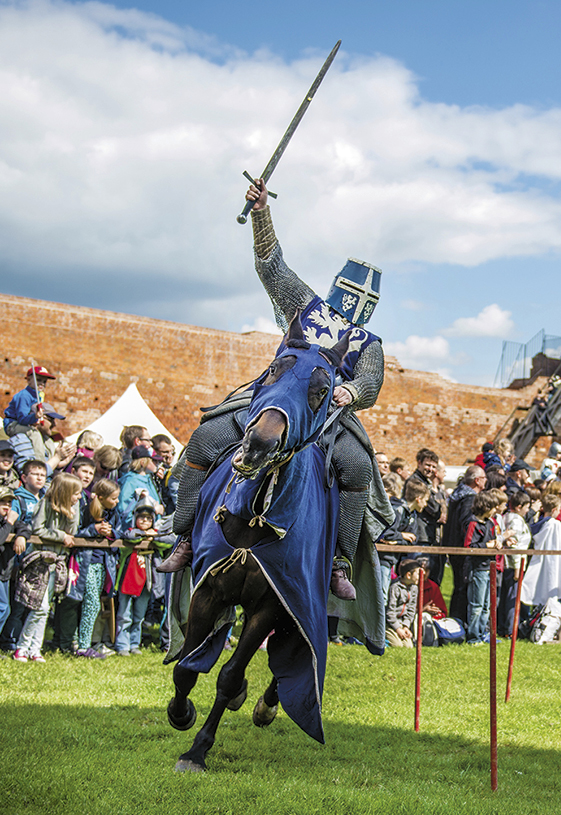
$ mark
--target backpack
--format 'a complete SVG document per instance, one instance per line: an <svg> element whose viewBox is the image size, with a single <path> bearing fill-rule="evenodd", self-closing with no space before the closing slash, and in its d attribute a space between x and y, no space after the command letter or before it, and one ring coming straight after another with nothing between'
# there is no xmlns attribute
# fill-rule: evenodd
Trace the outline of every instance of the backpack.
<svg viewBox="0 0 561 815"><path fill-rule="evenodd" d="M541 644L553 641L557 633L561 627L561 603L557 600L553 598L549 598L532 628L530 635L530 640L537 644Z"/></svg>
<svg viewBox="0 0 561 815"><path fill-rule="evenodd" d="M466 634L464 626L462 622L455 618L447 617L437 620L432 621L435 627L438 635L439 644L443 646L451 643L462 644L466 638Z"/></svg>
<svg viewBox="0 0 561 815"><path fill-rule="evenodd" d="M520 622L518 630L518 638L523 639L530 639L532 630L540 618L542 614L544 607L543 605L537 605L531 615L526 619Z"/></svg>

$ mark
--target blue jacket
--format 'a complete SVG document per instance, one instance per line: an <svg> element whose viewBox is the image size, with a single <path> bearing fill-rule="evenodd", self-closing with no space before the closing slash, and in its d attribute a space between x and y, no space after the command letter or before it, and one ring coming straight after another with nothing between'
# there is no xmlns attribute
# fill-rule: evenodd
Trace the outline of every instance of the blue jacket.
<svg viewBox="0 0 561 815"><path fill-rule="evenodd" d="M86 506L81 516L80 527L77 533L77 537L88 538L97 538L99 535L94 525L99 522L92 517L88 506ZM123 534L123 525L121 516L117 507L112 510L104 510L102 519L110 524L114 533L115 540L121 539Z"/></svg>
<svg viewBox="0 0 561 815"><path fill-rule="evenodd" d="M4 428L14 421L22 425L31 426L37 423L37 414L32 410L32 406L38 403L39 399L36 391L34 387L30 385L14 395L4 413Z"/></svg>
<svg viewBox="0 0 561 815"><path fill-rule="evenodd" d="M19 486L14 492L15 497L12 503L12 509L17 512L19 517L22 522L30 526L36 506L45 493L45 488L43 488L38 496L27 490L24 486Z"/></svg>
<svg viewBox="0 0 561 815"><path fill-rule="evenodd" d="M129 471L119 478L119 485L121 489L119 499L118 508L125 526L130 527L133 523L133 511L141 493L144 489L154 501L159 504L161 500L151 477L148 473L142 474L133 471Z"/></svg>

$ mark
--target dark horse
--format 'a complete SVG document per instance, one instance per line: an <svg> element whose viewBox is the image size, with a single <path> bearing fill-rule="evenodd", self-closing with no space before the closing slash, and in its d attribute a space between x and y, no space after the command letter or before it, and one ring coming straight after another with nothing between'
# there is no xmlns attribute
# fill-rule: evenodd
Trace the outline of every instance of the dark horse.
<svg viewBox="0 0 561 815"><path fill-rule="evenodd" d="M286 348L256 382L243 440L232 460L222 463L207 480L202 490L193 535L193 579L195 585L186 626L185 641L174 669L175 694L168 706L168 719L174 728L185 731L194 725L197 713L189 696L201 671L208 671L221 654L230 622L224 613L236 605L243 606L245 621L237 648L219 673L215 700L209 715L189 751L179 757L176 771L201 771L225 709L238 710L247 697L246 665L270 633L268 649L273 678L253 711L253 723L262 728L273 721L280 701L288 715L313 737L322 742L321 704L327 647L326 604L338 519L337 488L326 485L324 456L314 442L323 431L337 371L348 348L349 334L330 350L307 344L297 314L286 337Z"/></svg>

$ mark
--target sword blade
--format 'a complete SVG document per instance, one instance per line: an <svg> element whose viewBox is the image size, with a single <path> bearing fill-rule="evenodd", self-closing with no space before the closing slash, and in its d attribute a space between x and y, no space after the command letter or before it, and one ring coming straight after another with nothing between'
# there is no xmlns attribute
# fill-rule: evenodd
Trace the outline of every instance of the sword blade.
<svg viewBox="0 0 561 815"><path fill-rule="evenodd" d="M341 44L341 40L339 40L334 47L327 58L288 127L261 176L266 184L278 163L313 99L314 96L331 65L338 51Z"/></svg>
<svg viewBox="0 0 561 815"><path fill-rule="evenodd" d="M261 175L266 184L279 162L289 143L312 101L314 96L331 65L338 51L341 44L341 39L335 45L328 56L284 134ZM247 216L253 207L255 202L247 201L242 212L237 218L238 222L244 224L247 220Z"/></svg>

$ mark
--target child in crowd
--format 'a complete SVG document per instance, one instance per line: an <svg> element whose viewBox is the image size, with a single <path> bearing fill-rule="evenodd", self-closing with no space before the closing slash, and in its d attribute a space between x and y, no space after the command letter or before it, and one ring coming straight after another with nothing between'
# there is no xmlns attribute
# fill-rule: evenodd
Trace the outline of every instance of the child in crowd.
<svg viewBox="0 0 561 815"><path fill-rule="evenodd" d="M497 633L501 636L510 637L512 632L517 585L520 577L521 563L522 558L518 555L507 554L505 558L505 567L503 572L501 592L498 608L497 619ZM508 510L503 517L506 531L510 532L511 536L507 543L507 547L511 550L531 548L532 536L530 530L525 520L525 516L529 509L531 500L526 492L519 490L512 495L508 502Z"/></svg>
<svg viewBox="0 0 561 815"><path fill-rule="evenodd" d="M141 497L149 497L152 501L157 515L163 515L165 510L160 501L160 497L156 489L152 475L156 472L160 457L148 448L142 445L138 445L133 448L131 455L130 469L119 480L121 491L119 502L119 508L125 525L130 526L133 520L133 510Z"/></svg>
<svg viewBox="0 0 561 815"><path fill-rule="evenodd" d="M141 653L140 649L142 630L142 623L146 614L152 585L151 556L128 548L122 550L122 561L119 567L119 603L117 617L116 649L119 656L137 655ZM142 498L132 512L133 524L123 535L123 539L137 545L147 540L157 549L171 548L178 537L170 533L159 534L156 524L156 511L151 500L147 498ZM136 460L132 459L131 467Z"/></svg>
<svg viewBox="0 0 561 815"><path fill-rule="evenodd" d="M67 563L68 553L74 542L73 538L79 527L79 504L82 488L80 480L72 475L62 473L54 477L45 495L39 503L33 521L33 531L46 545L26 555L23 562L23 573L20 577L16 588L15 599L31 609L17 643L14 659L25 662L29 659L36 662L44 662L41 651L50 605L55 595L65 591L68 577Z"/></svg>
<svg viewBox="0 0 561 815"><path fill-rule="evenodd" d="M86 510L88 502L91 497L91 487L96 471L96 466L91 459L85 456L77 456L72 463L71 470L72 474L79 478L82 484L81 510L82 514Z"/></svg>
<svg viewBox="0 0 561 815"><path fill-rule="evenodd" d="M122 456L119 450L115 447L111 445L104 445L94 451L93 459L96 469L93 481L94 484L102 478L111 480L116 482L118 479L118 473L122 460Z"/></svg>
<svg viewBox="0 0 561 815"><path fill-rule="evenodd" d="M24 463L21 475L22 486L17 487L14 492L14 499L12 507L18 514L21 520L28 525L31 526L33 516L40 498L44 495L47 476L47 467L45 462L37 460L30 460Z"/></svg>
<svg viewBox="0 0 561 815"><path fill-rule="evenodd" d="M20 479L14 467L14 450L10 442L4 439L0 439L0 486L14 490L20 485Z"/></svg>
<svg viewBox="0 0 561 815"><path fill-rule="evenodd" d="M468 623L467 636L467 642L472 645L485 643L487 637L486 633L490 607L489 599L490 585L490 565L491 557L466 557L467 597L468 601L467 618ZM490 519L496 508L496 498L486 492L481 492L474 497L473 512L468 525L463 546L474 548L493 549L502 549L502 542L493 536L494 526Z"/></svg>
<svg viewBox="0 0 561 815"><path fill-rule="evenodd" d="M24 464L21 476L23 484L15 490L11 508L17 515L22 523L31 530L33 516L40 498L44 495L47 472L46 463L36 460L30 460ZM0 649L14 651L24 623L28 610L25 606L14 600L11 604L11 612L0 634ZM21 562L24 552L17 554L14 565L14 575ZM32 545L28 544L29 551Z"/></svg>
<svg viewBox="0 0 561 815"><path fill-rule="evenodd" d="M413 636L411 628L416 612L420 566L416 560L406 559L399 564L399 579L391 585L386 612L386 638L390 646L413 648Z"/></svg>
<svg viewBox="0 0 561 815"><path fill-rule="evenodd" d="M75 554L78 566L77 575L72 575L67 596L78 603L82 603L78 634L78 649L75 656L90 658L99 658L103 655L91 647L93 628L101 607L100 597L105 585L112 592L116 579L118 553L116 549L109 549L80 547ZM108 542L114 541L122 537L122 527L121 520L117 507L120 489L113 481L102 479L95 484L92 493L92 498L83 515L77 538L103 538ZM72 628L76 628L77 618Z"/></svg>
<svg viewBox="0 0 561 815"><path fill-rule="evenodd" d="M389 466L390 473L394 473L398 475L401 480L403 485L411 475L412 473L410 466L404 458L396 457L390 461Z"/></svg>
<svg viewBox="0 0 561 815"><path fill-rule="evenodd" d="M423 592L423 613L430 615L432 619L440 620L448 616L448 610L442 595L440 588L436 582L430 580L430 563L428 558L424 557L417 560L423 571L424 575Z"/></svg>
<svg viewBox="0 0 561 815"><path fill-rule="evenodd" d="M549 598L561 599L561 567L560 556L532 557L522 584L521 597L521 602L528 605L545 604ZM561 509L561 496L555 492L548 491L542 497L543 518L530 528L534 539L534 550L561 550L561 522L557 519Z"/></svg>
<svg viewBox="0 0 561 815"><path fill-rule="evenodd" d="M15 562L16 556L24 552L32 530L20 520L17 514L12 508L12 502L15 495L9 487L0 487L0 632L4 626L10 614L10 580ZM8 542L9 535L14 536L12 541Z"/></svg>
<svg viewBox="0 0 561 815"><path fill-rule="evenodd" d="M55 376L49 373L47 369L42 366L37 366L29 369L26 375L27 387L14 395L4 413L4 428L8 436L12 436L18 433L29 433L41 418L41 404L44 400L44 394L46 386L49 380L56 380Z"/></svg>
<svg viewBox="0 0 561 815"><path fill-rule="evenodd" d="M419 481L409 481L405 488L405 496L402 500L400 496L403 489L401 478L395 473L389 472L382 480L395 514L393 525L384 534L382 543L409 545L413 544L416 539L417 519L418 513L424 509L430 495L430 488ZM382 576L382 586L385 605L388 600L388 594L391 581L391 570L396 568L401 557L399 553L382 552L380 556L380 565Z"/></svg>
<svg viewBox="0 0 561 815"><path fill-rule="evenodd" d="M77 456L84 456L92 460L95 451L102 447L104 443L103 437L99 434L90 430L84 430L78 437L76 444L77 449L76 452Z"/></svg>

